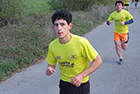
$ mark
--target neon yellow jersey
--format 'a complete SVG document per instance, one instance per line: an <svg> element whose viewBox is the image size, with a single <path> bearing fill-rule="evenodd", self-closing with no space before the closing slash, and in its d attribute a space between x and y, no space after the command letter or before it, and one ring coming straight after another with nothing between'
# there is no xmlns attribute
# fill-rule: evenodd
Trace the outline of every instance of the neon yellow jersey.
<svg viewBox="0 0 140 94"><path fill-rule="evenodd" d="M129 4L129 0L125 0L125 4Z"/></svg>
<svg viewBox="0 0 140 94"><path fill-rule="evenodd" d="M59 39L60 38L57 38L53 41L50 43L48 53L46 60L47 60L48 64L52 65L56 65L57 61L60 69L60 76L61 80L68 82L72 83L71 82L71 79L75 76L81 73L89 67L89 61L91 61L91 62L95 59L98 54L96 51L89 42L88 40L83 37L82 37L75 35L71 34L71 39L68 43L64 44L60 44ZM82 83L84 83L88 81L89 80L89 76L88 76L84 78Z"/></svg>
<svg viewBox="0 0 140 94"><path fill-rule="evenodd" d="M115 30L114 31L118 33L128 33L129 31L128 30L128 26L126 25L121 25L120 22L122 21L126 22L124 21L130 20L134 17L128 12L129 11L123 10L122 11L118 13L119 12L115 11L109 16L108 21L110 21L114 20L115 24Z"/></svg>

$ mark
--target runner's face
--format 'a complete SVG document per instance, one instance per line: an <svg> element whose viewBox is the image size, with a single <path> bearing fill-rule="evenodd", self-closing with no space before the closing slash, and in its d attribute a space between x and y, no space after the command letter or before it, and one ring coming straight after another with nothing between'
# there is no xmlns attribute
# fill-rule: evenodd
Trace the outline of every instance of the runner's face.
<svg viewBox="0 0 140 94"><path fill-rule="evenodd" d="M72 28L72 24L71 22L68 26L68 22L67 24L66 20L60 19L58 21L57 19L54 23L54 29L57 35L60 39L62 39L66 37L68 37L66 36L70 34L70 31L68 31Z"/></svg>
<svg viewBox="0 0 140 94"><path fill-rule="evenodd" d="M118 12L120 12L123 8L122 4L121 3L117 3L116 6L117 13Z"/></svg>

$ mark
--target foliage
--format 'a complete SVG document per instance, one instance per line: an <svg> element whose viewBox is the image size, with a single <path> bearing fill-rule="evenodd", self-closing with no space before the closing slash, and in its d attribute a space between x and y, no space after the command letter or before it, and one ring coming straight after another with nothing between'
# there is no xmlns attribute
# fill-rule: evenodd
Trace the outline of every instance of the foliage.
<svg viewBox="0 0 140 94"><path fill-rule="evenodd" d="M21 69L26 67L32 64L38 60L46 56L47 52L48 45L52 39L54 39L55 36L54 36L53 32L49 32L49 30L51 31L53 30L47 27L52 27L50 23L50 16L47 17L46 14L42 14L42 16L39 16L39 13L37 17L32 16L25 20L30 23L21 23L17 25L8 25L0 29L0 70L0 75L4 75L0 78L2 81L5 77L5 76L7 77L11 75L10 73ZM8 68L9 65L12 68ZM45 20L47 21L44 21Z"/></svg>
<svg viewBox="0 0 140 94"><path fill-rule="evenodd" d="M18 23L22 18L24 7L24 2L23 4L22 0L0 0L0 27L9 24L7 23L14 24L18 24Z"/></svg>
<svg viewBox="0 0 140 94"><path fill-rule="evenodd" d="M84 10L88 8L88 6L94 5L93 4L97 1L93 0L50 0L49 3L51 6L52 10L60 9L64 8L63 9L71 10L72 11L77 10L75 11L80 10Z"/></svg>
<svg viewBox="0 0 140 94"><path fill-rule="evenodd" d="M48 1L51 1L49 0L25 0L24 2L26 6L26 10L29 11L33 12L46 11L44 12L48 11L49 13L50 4L49 6Z"/></svg>
<svg viewBox="0 0 140 94"><path fill-rule="evenodd" d="M76 11L83 10L81 11L89 9L87 8L93 6L95 4L102 5L100 4L104 5L108 5L112 4L113 1L115 1L115 0L109 1L111 0L51 0L48 2L51 6L51 10L64 9L66 9L70 11Z"/></svg>
<svg viewBox="0 0 140 94"><path fill-rule="evenodd" d="M115 3L113 3L117 0L98 0L97 2L99 5L102 4L106 6L107 5L115 5Z"/></svg>

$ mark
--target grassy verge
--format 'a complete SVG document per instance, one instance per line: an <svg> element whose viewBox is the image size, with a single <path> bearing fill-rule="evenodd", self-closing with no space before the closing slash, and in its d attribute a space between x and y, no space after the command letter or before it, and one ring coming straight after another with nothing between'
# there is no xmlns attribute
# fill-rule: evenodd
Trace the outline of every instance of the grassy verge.
<svg viewBox="0 0 140 94"><path fill-rule="evenodd" d="M42 2L47 2L45 0L41 0L40 3L39 3L35 0L29 0L24 2L27 4L27 7L31 5L31 8L30 13L33 9L35 11L27 15L23 15L24 17L22 21L18 25L14 24L15 25L9 24L1 29L0 27L0 81L4 81L7 78L11 76L13 72L18 72L22 71L22 68L25 68L43 58L47 55L47 51L49 43L54 39L56 38L56 36L53 30L52 24L51 21L51 16L53 12L48 13L48 11L44 12L44 8L41 8L41 7L42 5L44 7ZM72 27L71 33L73 33L81 36L95 28L95 27L105 21L112 10L113 8L114 10L114 4L113 6L109 5L108 6L102 5L98 6L96 3L94 6L89 8L89 10L85 11L72 11L73 17L73 29ZM40 8L41 9L37 10L33 7L33 3L37 4L39 5L35 5L40 7ZM28 8L27 11L29 11Z"/></svg>
<svg viewBox="0 0 140 94"><path fill-rule="evenodd" d="M38 11L36 12L42 11L46 11L44 12L49 11L50 7L50 5L48 3L49 0L25 0L24 2L27 8L27 11L31 11L35 12Z"/></svg>

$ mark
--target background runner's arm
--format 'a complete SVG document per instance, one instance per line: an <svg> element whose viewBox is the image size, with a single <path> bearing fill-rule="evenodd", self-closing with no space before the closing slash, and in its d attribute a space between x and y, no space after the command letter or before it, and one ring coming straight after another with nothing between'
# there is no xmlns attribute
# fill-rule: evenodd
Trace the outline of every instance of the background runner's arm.
<svg viewBox="0 0 140 94"><path fill-rule="evenodd" d="M107 21L106 24L109 25L113 23L115 21L111 20L113 21Z"/></svg>
<svg viewBox="0 0 140 94"><path fill-rule="evenodd" d="M132 19L127 21L126 20L125 24L130 24L134 22L134 20Z"/></svg>
<svg viewBox="0 0 140 94"><path fill-rule="evenodd" d="M108 25L110 25L108 20L106 23Z"/></svg>

